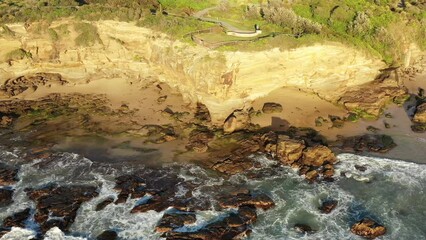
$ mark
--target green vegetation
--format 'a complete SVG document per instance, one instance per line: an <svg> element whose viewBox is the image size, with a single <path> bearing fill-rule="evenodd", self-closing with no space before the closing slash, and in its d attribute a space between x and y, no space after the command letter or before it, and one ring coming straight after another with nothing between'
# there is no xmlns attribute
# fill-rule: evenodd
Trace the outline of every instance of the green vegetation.
<svg viewBox="0 0 426 240"><path fill-rule="evenodd" d="M251 30L255 24L259 24L265 35L271 35L275 37L254 41L242 42L232 46L223 46L221 50L258 50L267 48L278 47L285 49L327 41L337 41L354 46L369 53L381 57L388 65L398 65L402 62L402 58L408 43L413 42L426 51L426 5L417 0L406 1L404 6L400 0L309 0L249 0L243 1L215 0L92 0L83 2L75 0L2 0L0 4L0 24L15 22L22 22L44 20L48 22L62 18L71 17L82 20L96 21L109 19L123 21L136 21L139 26L149 27L166 33L176 38L188 40L188 34L193 32L211 27L212 24L201 22L189 17L196 12L214 6L219 7L207 13L207 17L216 18L223 20L238 28ZM79 45L89 45L101 41L94 30L94 34L82 30L77 41ZM205 35L209 40L218 42L222 38L226 40L224 33L217 32ZM65 34L57 28L47 32L54 42ZM1 35L8 35L13 36L13 32L4 27ZM163 10L169 14L163 15Z"/></svg>
<svg viewBox="0 0 426 240"><path fill-rule="evenodd" d="M6 59L7 61L16 60L21 60L25 58L30 58L32 57L31 53L27 52L24 50L20 48L11 51L6 54Z"/></svg>
<svg viewBox="0 0 426 240"><path fill-rule="evenodd" d="M78 37L74 40L77 46L92 46L96 43L102 43L101 39L100 38L96 27L89 23L81 22L74 25L75 31L79 33Z"/></svg>
<svg viewBox="0 0 426 240"><path fill-rule="evenodd" d="M183 10L187 11L200 10L217 5L219 1L215 0L159 0L159 1L165 9L172 10Z"/></svg>
<svg viewBox="0 0 426 240"><path fill-rule="evenodd" d="M57 33L54 29L50 28L47 31L49 36L53 43L54 42L55 42L59 40L59 37Z"/></svg>
<svg viewBox="0 0 426 240"><path fill-rule="evenodd" d="M174 37L180 38L184 37L190 33L195 31L205 29L214 26L214 24L199 21L193 18L182 18L170 16L156 15L149 15L142 20L136 23L138 26L151 28L152 29L166 33Z"/></svg>

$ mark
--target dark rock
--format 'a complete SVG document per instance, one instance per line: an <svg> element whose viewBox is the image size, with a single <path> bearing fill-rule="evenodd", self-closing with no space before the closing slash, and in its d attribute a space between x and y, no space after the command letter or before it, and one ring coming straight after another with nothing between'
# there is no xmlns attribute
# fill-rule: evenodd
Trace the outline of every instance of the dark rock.
<svg viewBox="0 0 426 240"><path fill-rule="evenodd" d="M0 239L2 237L10 231L9 229L4 228L0 227Z"/></svg>
<svg viewBox="0 0 426 240"><path fill-rule="evenodd" d="M102 210L108 205L114 202L114 198L113 197L109 197L98 204L97 205L95 210L97 211L101 211Z"/></svg>
<svg viewBox="0 0 426 240"><path fill-rule="evenodd" d="M196 152L206 152L208 149L208 144L214 137L215 136L213 132L212 132L207 129L196 129L192 131L191 132L189 136L188 143L186 146L186 149L195 151Z"/></svg>
<svg viewBox="0 0 426 240"><path fill-rule="evenodd" d="M171 240L207 240L230 239L241 239L247 237L251 232L249 225L245 224L241 224L242 219L238 220L238 215L232 214L225 218L220 221L211 223L207 225L203 228L195 232L169 232L163 235L166 239Z"/></svg>
<svg viewBox="0 0 426 240"><path fill-rule="evenodd" d="M238 216L245 222L243 223L250 224L256 222L257 218L257 214L256 207L253 205L243 205L238 208Z"/></svg>
<svg viewBox="0 0 426 240"><path fill-rule="evenodd" d="M171 214L165 213L167 214L164 214L160 221L157 225L156 227L156 231L161 233L168 232L169 232L177 228L183 227L186 224L191 224L196 222L196 217L194 213L181 213L177 214L175 213Z"/></svg>
<svg viewBox="0 0 426 240"><path fill-rule="evenodd" d="M15 191L8 189L0 189L0 207L4 207L11 204L13 201L12 196L13 198L13 192Z"/></svg>
<svg viewBox="0 0 426 240"><path fill-rule="evenodd" d="M356 223L351 227L351 232L355 234L363 237L369 239L373 239L383 235L386 233L386 228L383 226L370 219L366 218Z"/></svg>
<svg viewBox="0 0 426 240"><path fill-rule="evenodd" d="M343 127L345 122L341 117L337 116L329 115L329 118L332 123L332 127L335 128L341 128Z"/></svg>
<svg viewBox="0 0 426 240"><path fill-rule="evenodd" d="M364 172L368 169L367 168L366 166L357 165L353 166L356 167L354 168L358 170L359 171Z"/></svg>
<svg viewBox="0 0 426 240"><path fill-rule="evenodd" d="M146 195L145 186L146 186L145 181L145 180L138 176L134 175L125 175L117 177L116 182L116 186L113 188L120 191L120 193L115 203L117 204L126 202L127 198L131 195L131 198L140 198Z"/></svg>
<svg viewBox="0 0 426 240"><path fill-rule="evenodd" d="M167 195L169 196L162 195L164 196L155 196L144 203L136 206L131 210L131 213L141 213L153 210L153 211L160 212L166 210L169 206L170 208L171 203L168 201L169 197L173 197L173 195Z"/></svg>
<svg viewBox="0 0 426 240"><path fill-rule="evenodd" d="M98 236L97 236L96 240L114 240L118 239L118 235L115 231L111 230L107 230L103 232Z"/></svg>
<svg viewBox="0 0 426 240"><path fill-rule="evenodd" d="M211 118L210 113L207 107L203 104L198 102L197 104L196 111L195 116L194 114L195 119L196 119L202 122L211 122Z"/></svg>
<svg viewBox="0 0 426 240"><path fill-rule="evenodd" d="M18 180L17 176L18 174L18 169L10 166L0 163L0 186L6 186L11 185L17 182Z"/></svg>
<svg viewBox="0 0 426 240"><path fill-rule="evenodd" d="M237 146L233 151L227 152L222 151L215 154L214 158L216 159L213 164L211 168L222 173L229 174L231 175L243 172L254 167L254 163L252 159L249 158L250 155L257 152L260 148L259 142L253 139L247 139L240 141L236 144Z"/></svg>
<svg viewBox="0 0 426 240"><path fill-rule="evenodd" d="M294 228L297 232L304 233L313 233L314 231L309 225L303 224L296 224L295 223Z"/></svg>
<svg viewBox="0 0 426 240"><path fill-rule="evenodd" d="M266 104L265 102L262 108L262 112L268 114L275 113L279 113L283 111L283 109L282 105L278 103L268 102Z"/></svg>
<svg viewBox="0 0 426 240"><path fill-rule="evenodd" d="M369 126L367 127L367 131L369 131L375 133L379 131L380 129L377 128L373 126Z"/></svg>
<svg viewBox="0 0 426 240"><path fill-rule="evenodd" d="M347 151L350 150L357 152L367 151L384 153L394 148L396 145L391 137L386 135L373 135L367 134L367 135L348 137L346 138L340 137L338 141L332 144L340 148Z"/></svg>
<svg viewBox="0 0 426 240"><path fill-rule="evenodd" d="M386 129L392 128L391 127L391 125L387 122L385 121L383 122Z"/></svg>
<svg viewBox="0 0 426 240"><path fill-rule="evenodd" d="M51 185L37 189L31 189L27 190L27 194L31 200L35 201L37 205L36 207L37 211L34 217L36 222L40 224L41 230L44 232L55 226L59 228L63 231L67 231L71 224L73 223L79 208L82 203L90 200L98 195L97 188L93 186L74 185L70 186L63 186ZM48 219L51 217L56 217L53 219Z"/></svg>
<svg viewBox="0 0 426 240"><path fill-rule="evenodd" d="M326 200L324 201L323 201L320 208L319 209L322 213L326 213L327 214L334 210L338 203L338 201L336 200Z"/></svg>
<svg viewBox="0 0 426 240"><path fill-rule="evenodd" d="M418 133L422 133L426 132L426 124L415 124L411 126L412 131Z"/></svg>
<svg viewBox="0 0 426 240"><path fill-rule="evenodd" d="M16 213L4 219L3 223L3 227L9 228L16 227L24 228L25 226L25 221L29 218L31 213L31 209L29 208L28 208L24 210Z"/></svg>
<svg viewBox="0 0 426 240"><path fill-rule="evenodd" d="M241 206L248 205L252 205L256 207L257 208L261 208L265 210L269 209L275 206L275 204L271 198L264 194L253 194L249 193L247 194L243 193L239 193L235 195L225 196L218 199L219 203L219 205L223 208L237 208Z"/></svg>

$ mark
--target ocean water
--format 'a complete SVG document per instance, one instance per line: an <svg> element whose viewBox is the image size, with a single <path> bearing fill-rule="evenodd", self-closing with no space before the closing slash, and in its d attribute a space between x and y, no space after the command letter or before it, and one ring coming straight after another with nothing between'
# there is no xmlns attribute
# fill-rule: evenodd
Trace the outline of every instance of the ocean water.
<svg viewBox="0 0 426 240"><path fill-rule="evenodd" d="M186 180L198 183L201 186L220 186L224 184L240 186L268 194L276 203L275 207L267 211L258 210L258 220L253 226L252 233L248 239L363 239L349 232L351 225L364 217L372 218L387 227L387 234L377 239L415 239L426 239L426 165L387 159L346 154L338 155L339 162L336 166L336 180L331 183L308 184L295 170L288 167L278 166L272 161L261 155L252 156L263 166L253 172L257 173L255 178L242 174L235 175L227 179L195 165L174 165L164 166L164 171L173 171ZM113 190L115 177L136 170L125 166L120 167L97 163L73 153L61 153L55 160L47 163L41 159L29 163L22 159L19 148L11 152L0 149L0 162L22 165L19 174L20 181L11 187L15 188L14 203L8 207L0 208L0 220L27 207L36 207L28 198L23 190L28 187L36 187L52 182L63 184L90 184L99 186L100 192L99 196L82 205L68 235L55 228L48 231L45 238L51 240L66 240L94 239L103 231L112 229L117 231L120 239L162 239L153 229L163 214L152 211L130 215L130 211L139 199L129 200L124 204L110 204L103 210L98 212L94 210L97 204L109 196L116 197L118 193ZM193 231L227 214L211 210L197 213L197 222L180 230L185 231ZM30 219L26 224L26 229L15 228L0 239L30 239L38 228L34 220ZM338 201L338 207L329 214L322 214L318 209L322 200L333 199ZM295 223L309 224L315 231L311 234L302 234L294 230ZM203 198L209 198L210 192L202 187L193 190L193 195ZM356 169L355 165L364 166L368 169L363 172ZM179 189L177 195L184 194L187 189Z"/></svg>

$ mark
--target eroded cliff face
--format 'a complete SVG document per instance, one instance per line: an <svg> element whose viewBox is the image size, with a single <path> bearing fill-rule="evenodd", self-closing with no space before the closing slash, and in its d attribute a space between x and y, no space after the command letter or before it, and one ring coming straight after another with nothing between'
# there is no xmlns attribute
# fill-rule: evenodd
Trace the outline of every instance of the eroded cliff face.
<svg viewBox="0 0 426 240"><path fill-rule="evenodd" d="M195 45L172 40L166 35L143 28L138 27L131 23L108 21L102 21L91 23L97 27L101 42L90 47L76 46L74 39L78 36L71 21L54 22L50 27L68 26L68 33L55 41L49 38L48 34L36 34L33 25L25 27L21 23L9 26L15 33L14 37L0 37L0 84L8 79L31 73L42 72L60 73L70 84L83 84L103 78L124 78L130 84L148 81L157 81L164 82L181 92L186 101L194 103L198 101L204 103L209 109L214 121L223 121L233 110L248 107L254 99L264 96L278 88L285 87L297 87L304 91L312 92L329 101L336 102L343 93L352 87L372 81L385 65L379 60L358 51L339 44L315 45L284 51L277 49L258 52L221 52ZM33 58L7 62L7 53L20 47L31 54Z"/></svg>

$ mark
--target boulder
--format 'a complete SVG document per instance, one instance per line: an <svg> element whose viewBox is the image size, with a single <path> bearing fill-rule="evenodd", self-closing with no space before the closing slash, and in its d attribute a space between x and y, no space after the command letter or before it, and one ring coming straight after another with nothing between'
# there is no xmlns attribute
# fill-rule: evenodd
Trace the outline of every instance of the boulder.
<svg viewBox="0 0 426 240"><path fill-rule="evenodd" d="M272 199L268 196L264 194L239 193L235 195L225 196L224 196L219 199L218 198L219 204L222 208L237 208L241 206L247 205L251 205L256 207L257 208L261 208L265 210L269 209L275 206L275 204Z"/></svg>
<svg viewBox="0 0 426 240"><path fill-rule="evenodd" d="M282 135L278 137L278 142L276 148L276 155L279 160L284 164L286 165L290 165L301 158L303 154L303 150L306 148L305 144L303 140L296 140L290 139L288 136Z"/></svg>
<svg viewBox="0 0 426 240"><path fill-rule="evenodd" d="M336 200L326 200L324 201L323 201L319 209L321 212L327 214L334 210L338 203L338 201Z"/></svg>
<svg viewBox="0 0 426 240"><path fill-rule="evenodd" d="M414 114L413 121L416 123L426 123L426 102L422 104L421 103L418 107L417 105L415 116Z"/></svg>
<svg viewBox="0 0 426 240"><path fill-rule="evenodd" d="M311 166L318 167L324 165L322 164L330 163L332 164L336 162L336 158L334 154L328 147L320 145L313 147L306 148L303 153L302 164L307 166Z"/></svg>
<svg viewBox="0 0 426 240"><path fill-rule="evenodd" d="M235 131L246 129L250 124L251 121L250 116L247 111L243 110L235 110L232 114L227 117L223 125L223 131L226 133L231 133Z"/></svg>
<svg viewBox="0 0 426 240"><path fill-rule="evenodd" d="M27 208L10 216L4 219L3 223L3 227L8 228L17 227L24 228L25 226L25 221L30 217L31 209L29 208Z"/></svg>
<svg viewBox="0 0 426 240"><path fill-rule="evenodd" d="M242 239L247 237L251 232L250 226L239 214L232 213L226 217L219 221L211 223L205 226L201 229L195 232L168 232L163 235L168 240L207 240L230 239Z"/></svg>
<svg viewBox="0 0 426 240"><path fill-rule="evenodd" d="M17 182L18 180L17 176L18 174L18 169L14 167L13 167L0 163L0 186L6 186L11 185Z"/></svg>
<svg viewBox="0 0 426 240"><path fill-rule="evenodd" d="M355 234L363 237L369 239L373 239L383 235L386 233L386 228L383 226L370 219L366 218L356 223L351 227L351 232Z"/></svg>
<svg viewBox="0 0 426 240"><path fill-rule="evenodd" d="M78 210L82 203L88 201L97 196L98 196L97 187L93 186L76 185L64 186L51 185L37 189L27 189L27 194L31 200L36 201L36 213L34 217L36 222L40 225L42 232L46 232L51 228L56 226L63 231L67 231L74 221Z"/></svg>
<svg viewBox="0 0 426 240"><path fill-rule="evenodd" d="M114 198L112 197L108 197L108 198L97 204L96 208L95 209L96 211L100 211L102 210L108 205L114 202Z"/></svg>
<svg viewBox="0 0 426 240"><path fill-rule="evenodd" d="M159 222L156 227L156 231L161 233L168 232L169 232L177 228L183 227L186 224L191 224L196 222L196 217L194 213L165 213Z"/></svg>
<svg viewBox="0 0 426 240"><path fill-rule="evenodd" d="M10 189L8 189L0 188L0 207L4 207L11 204L13 201L13 199L12 199L14 191Z"/></svg>
<svg viewBox="0 0 426 240"><path fill-rule="evenodd" d="M101 233L101 234L97 236L96 240L114 240L118 239L118 235L115 231L111 230L107 230Z"/></svg>
<svg viewBox="0 0 426 240"><path fill-rule="evenodd" d="M283 109L282 105L278 103L268 102L266 104L265 102L262 108L262 112L268 114L275 113L279 113L283 111Z"/></svg>

